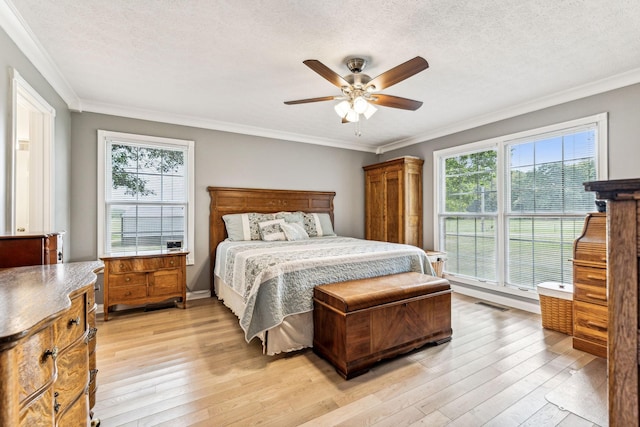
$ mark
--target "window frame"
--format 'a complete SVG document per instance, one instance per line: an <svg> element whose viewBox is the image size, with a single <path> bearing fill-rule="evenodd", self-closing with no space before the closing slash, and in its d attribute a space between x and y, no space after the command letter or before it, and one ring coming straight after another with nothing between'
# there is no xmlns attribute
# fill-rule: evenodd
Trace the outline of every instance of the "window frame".
<svg viewBox="0 0 640 427"><path fill-rule="evenodd" d="M514 216L512 212L507 212L506 202L507 170L505 163L505 153L509 144L519 140L530 139L548 134L559 133L571 129L595 124L597 129L596 135L595 159L597 180L603 180L608 179L608 112L598 114L515 133L438 150L433 151L433 167L434 201L433 216L434 248L441 249L440 232L440 218L446 214L444 210L445 202L444 164L443 159L453 156L488 150L497 150L497 187L498 198L497 202L498 210L496 221L497 257L497 282L489 282L472 279L445 272L445 277L458 282L503 293L534 299L538 299L537 292L527 289L518 288L506 284L506 229L507 219Z"/></svg>
<svg viewBox="0 0 640 427"><path fill-rule="evenodd" d="M144 146L186 149L186 162L185 166L187 177L187 202L185 242L183 244L183 250L188 251L187 260L187 265L193 265L195 260L195 213L195 157L194 152L195 144L194 140L185 140L145 135L102 130L98 130L97 196L98 200L97 227L97 252L99 257L112 255L105 250L107 228L106 219L106 185L111 179L106 175L110 174L111 169L107 167L109 141L114 140ZM160 253L164 251L160 250L148 253Z"/></svg>

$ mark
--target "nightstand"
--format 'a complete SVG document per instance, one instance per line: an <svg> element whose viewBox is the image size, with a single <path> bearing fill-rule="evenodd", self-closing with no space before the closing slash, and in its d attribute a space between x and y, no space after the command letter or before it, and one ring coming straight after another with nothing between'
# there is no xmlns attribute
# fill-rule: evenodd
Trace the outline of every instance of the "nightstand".
<svg viewBox="0 0 640 427"><path fill-rule="evenodd" d="M174 298L180 298L184 309L186 306L186 256L188 252L176 251L150 255L107 256L100 258L104 263L104 320L108 321L109 308L115 304L137 305L162 302Z"/></svg>

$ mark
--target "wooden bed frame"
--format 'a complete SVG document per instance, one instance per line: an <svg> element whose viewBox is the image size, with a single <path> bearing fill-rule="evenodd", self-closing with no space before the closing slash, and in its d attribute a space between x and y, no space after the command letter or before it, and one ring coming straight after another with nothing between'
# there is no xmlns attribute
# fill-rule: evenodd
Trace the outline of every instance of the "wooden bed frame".
<svg viewBox="0 0 640 427"><path fill-rule="evenodd" d="M213 275L215 264L216 249L219 243L227 237L225 226L222 216L228 214L246 213L250 212L263 213L273 213L283 211L301 211L311 213L328 213L333 224L334 218L333 207L334 192L259 189L216 187L207 187L210 196L209 237L211 296L214 296Z"/></svg>

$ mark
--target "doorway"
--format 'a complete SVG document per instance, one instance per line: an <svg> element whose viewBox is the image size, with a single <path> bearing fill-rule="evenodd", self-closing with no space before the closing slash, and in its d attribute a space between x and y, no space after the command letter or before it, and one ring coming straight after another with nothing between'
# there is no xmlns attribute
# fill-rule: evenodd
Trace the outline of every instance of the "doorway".
<svg viewBox="0 0 640 427"><path fill-rule="evenodd" d="M20 234L49 231L52 225L53 166L53 149L55 110L21 77L17 71L13 69L13 125L12 140L13 144L12 169L11 216L10 233Z"/></svg>

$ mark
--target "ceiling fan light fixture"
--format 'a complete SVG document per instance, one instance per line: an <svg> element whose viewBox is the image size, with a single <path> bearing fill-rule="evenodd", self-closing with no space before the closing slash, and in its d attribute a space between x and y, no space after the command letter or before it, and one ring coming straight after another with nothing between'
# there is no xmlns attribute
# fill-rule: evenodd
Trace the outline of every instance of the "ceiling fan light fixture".
<svg viewBox="0 0 640 427"><path fill-rule="evenodd" d="M359 116L360 116L355 110L351 109L349 109L349 110L346 114L345 119L349 122L358 122L359 120Z"/></svg>
<svg viewBox="0 0 640 427"><path fill-rule="evenodd" d="M378 109L369 103L367 103L367 107L363 114L367 120L368 119L377 111L377 110Z"/></svg>
<svg viewBox="0 0 640 427"><path fill-rule="evenodd" d="M350 105L348 101L344 100L334 106L334 109L339 117L343 118L346 116L350 109Z"/></svg>
<svg viewBox="0 0 640 427"><path fill-rule="evenodd" d="M369 104L363 96L357 96L353 101L353 109L355 112L359 114L363 114L367 109L369 105Z"/></svg>

